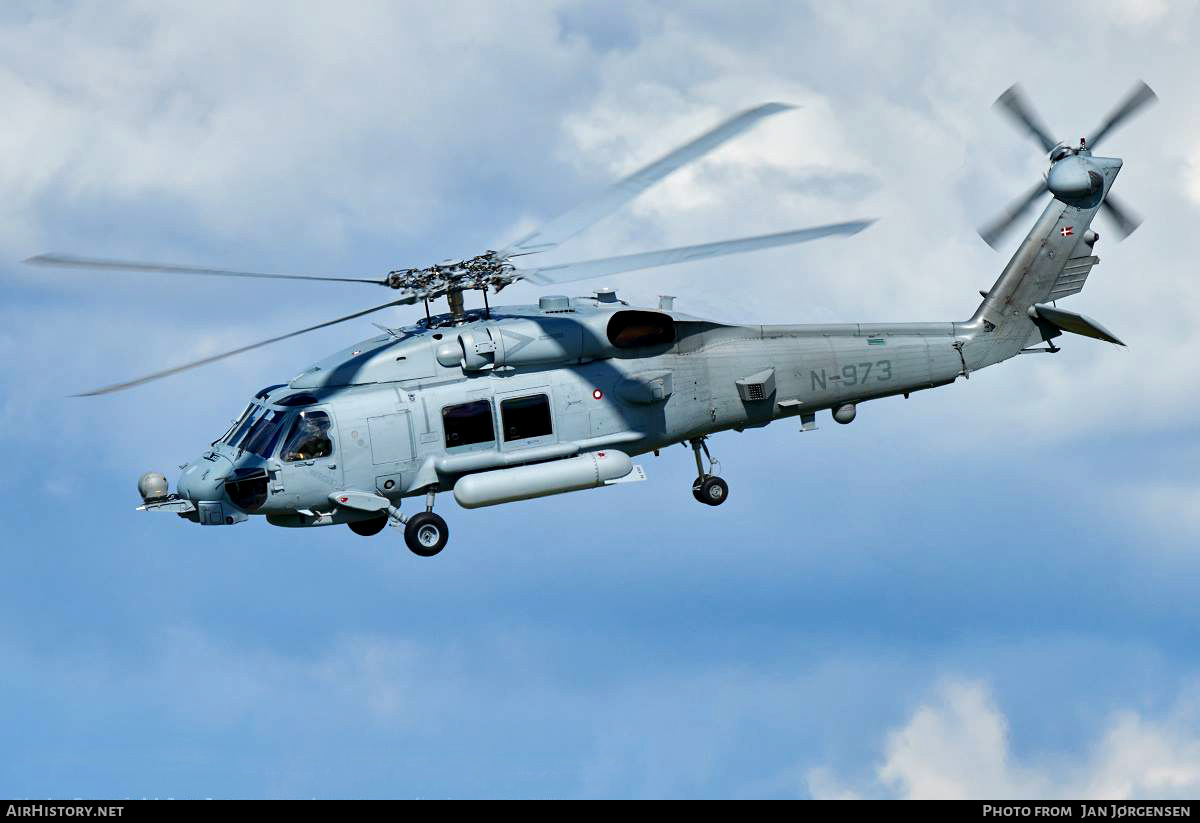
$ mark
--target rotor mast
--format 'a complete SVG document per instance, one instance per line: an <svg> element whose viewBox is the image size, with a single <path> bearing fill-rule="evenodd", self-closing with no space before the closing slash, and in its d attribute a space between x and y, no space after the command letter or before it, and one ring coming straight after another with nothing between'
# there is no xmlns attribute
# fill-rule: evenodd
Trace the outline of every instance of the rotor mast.
<svg viewBox="0 0 1200 823"><path fill-rule="evenodd" d="M458 321L464 316L464 301L462 289L450 289L446 295L449 309L453 320Z"/></svg>

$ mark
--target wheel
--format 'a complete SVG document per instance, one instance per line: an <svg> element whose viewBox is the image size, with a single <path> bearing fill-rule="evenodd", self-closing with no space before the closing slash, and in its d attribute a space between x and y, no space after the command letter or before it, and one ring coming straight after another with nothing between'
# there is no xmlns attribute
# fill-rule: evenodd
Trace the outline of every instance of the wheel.
<svg viewBox="0 0 1200 823"><path fill-rule="evenodd" d="M698 478L692 482L692 492L694 499L698 502L704 503L705 502L701 495L701 487L704 481L704 478Z"/></svg>
<svg viewBox="0 0 1200 823"><path fill-rule="evenodd" d="M352 521L347 524L354 533L361 536L367 537L375 535L382 531L388 524L388 516L385 514L378 517L366 520Z"/></svg>
<svg viewBox="0 0 1200 823"><path fill-rule="evenodd" d="M432 512L420 512L409 518L405 530L405 542L412 552L423 557L431 557L440 552L445 546L448 540L448 527L443 518Z"/></svg>
<svg viewBox="0 0 1200 823"><path fill-rule="evenodd" d="M711 506L721 505L728 497L728 487L725 481L715 476L709 476L702 481L694 492L697 499L701 502Z"/></svg>

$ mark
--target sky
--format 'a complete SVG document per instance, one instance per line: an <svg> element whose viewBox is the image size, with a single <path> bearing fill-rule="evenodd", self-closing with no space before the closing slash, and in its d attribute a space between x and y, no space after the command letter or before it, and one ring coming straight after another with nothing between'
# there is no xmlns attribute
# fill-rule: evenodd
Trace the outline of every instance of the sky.
<svg viewBox="0 0 1200 823"><path fill-rule="evenodd" d="M0 474L6 516L0 522L0 797L1193 797L1200 793L1200 510L1196 477L1200 289L1190 239L1200 214L1197 4L1114 0L1058 4L613 2L7 3L0 10L0 157L0 444L13 471ZM473 511L440 500L451 543L433 560L412 556L394 529L367 540L339 527L294 532L253 521L223 530L135 512L137 476L195 458L256 392L374 330L364 319L121 393L92 399L67 396L381 303L370 287L33 270L19 261L49 251L298 273L367 276L498 247L734 112L772 99L798 105L667 181L548 257L559 262L870 217L880 221L861 235L578 284L576 294L604 285L645 306L668 292L685 313L741 323L964 320L1007 261L974 232L1045 170L1041 151L989 108L1008 85L1020 81L1055 136L1077 141L1141 78L1162 100L1106 140L1103 150L1127 161L1114 186L1146 223L1123 243L1100 221L1099 265L1068 308L1099 320L1129 348L1073 337L1055 357L1019 357L940 390L863 404L854 423L801 434L793 422L711 439L731 496L717 509L693 501L691 452L679 446L641 459L650 482ZM519 283L501 297L521 304L542 292ZM376 318L400 326L418 313L400 308Z"/></svg>

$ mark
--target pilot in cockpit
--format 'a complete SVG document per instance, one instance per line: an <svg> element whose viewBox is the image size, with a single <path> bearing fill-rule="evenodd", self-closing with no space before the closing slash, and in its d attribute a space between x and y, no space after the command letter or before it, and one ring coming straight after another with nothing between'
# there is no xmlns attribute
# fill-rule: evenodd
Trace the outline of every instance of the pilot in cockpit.
<svg viewBox="0 0 1200 823"><path fill-rule="evenodd" d="M326 456L332 453L332 443L328 435L330 424L328 416L322 412L307 412L300 415L297 419L292 432L281 454L282 459L286 462L309 460Z"/></svg>

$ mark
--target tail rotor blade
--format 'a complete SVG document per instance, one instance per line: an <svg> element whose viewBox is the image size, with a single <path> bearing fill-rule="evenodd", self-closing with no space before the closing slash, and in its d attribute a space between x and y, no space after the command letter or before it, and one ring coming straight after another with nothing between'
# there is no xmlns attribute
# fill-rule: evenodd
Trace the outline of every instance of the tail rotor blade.
<svg viewBox="0 0 1200 823"><path fill-rule="evenodd" d="M1013 225L1047 190L1045 182L1040 180L1036 185L1020 198L1016 200L997 218L990 223L978 229L980 235L993 249L997 249L1000 241Z"/></svg>
<svg viewBox="0 0 1200 823"><path fill-rule="evenodd" d="M1157 101L1157 94L1143 81L1139 81L1137 85L1128 93L1126 97L1109 115L1088 139L1090 147L1094 148L1108 133L1145 106Z"/></svg>
<svg viewBox="0 0 1200 823"><path fill-rule="evenodd" d="M1034 112L1027 98L1019 84L1015 84L998 97L994 105L1007 113L1016 124L1031 135L1047 153L1055 148L1058 142L1051 138L1048 131Z"/></svg>
<svg viewBox="0 0 1200 823"><path fill-rule="evenodd" d="M1125 239L1142 224L1142 218L1122 203L1110 193L1105 199L1101 208L1106 211L1107 215L1113 223L1119 235L1119 239Z"/></svg>

